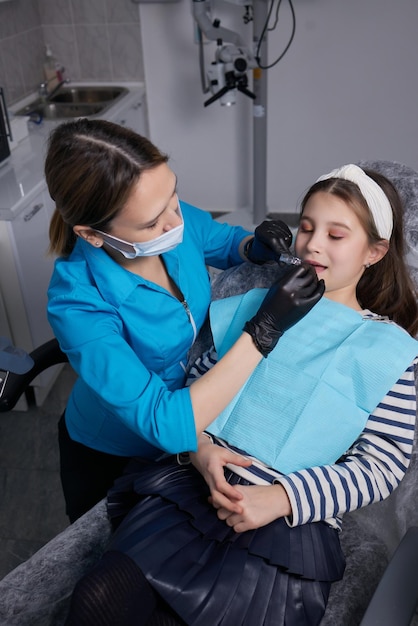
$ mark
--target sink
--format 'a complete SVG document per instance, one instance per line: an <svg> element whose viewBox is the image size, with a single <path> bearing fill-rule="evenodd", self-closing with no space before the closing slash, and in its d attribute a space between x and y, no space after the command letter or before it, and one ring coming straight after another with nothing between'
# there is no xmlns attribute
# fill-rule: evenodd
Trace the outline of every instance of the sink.
<svg viewBox="0 0 418 626"><path fill-rule="evenodd" d="M59 90L53 97L49 98L49 102L62 103L83 103L94 104L113 101L128 93L128 89L121 87L105 86L99 87L67 86L59 89Z"/></svg>
<svg viewBox="0 0 418 626"><path fill-rule="evenodd" d="M127 88L118 86L78 86L64 85L51 97L43 98L38 97L14 113L18 116L28 116L35 121L65 119L79 117L88 117L102 113L112 106L116 101L126 95L129 91Z"/></svg>
<svg viewBox="0 0 418 626"><path fill-rule="evenodd" d="M71 118L80 117L86 117L99 114L108 107L108 103L104 104L66 104L51 102L39 101L35 101L14 113L18 116L28 116L33 119L41 121L43 119L50 120Z"/></svg>

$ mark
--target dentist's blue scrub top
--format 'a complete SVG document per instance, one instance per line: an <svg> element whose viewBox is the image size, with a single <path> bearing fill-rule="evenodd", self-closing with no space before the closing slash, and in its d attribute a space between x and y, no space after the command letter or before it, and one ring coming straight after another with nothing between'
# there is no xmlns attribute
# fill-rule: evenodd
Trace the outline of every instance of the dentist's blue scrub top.
<svg viewBox="0 0 418 626"><path fill-rule="evenodd" d="M61 347L78 375L66 408L66 423L71 438L92 448L115 455L154 458L163 450L172 453L196 449L197 441L189 388L184 388L187 354L207 315L210 299L210 284L207 265L222 269L242 263L238 250L239 244L249 233L242 228L215 222L208 213L181 201L184 223L184 236L182 244L162 255L168 272L184 296L185 305L161 287L121 267L101 248L96 248L79 238L71 255L57 260L48 291L48 318Z"/></svg>

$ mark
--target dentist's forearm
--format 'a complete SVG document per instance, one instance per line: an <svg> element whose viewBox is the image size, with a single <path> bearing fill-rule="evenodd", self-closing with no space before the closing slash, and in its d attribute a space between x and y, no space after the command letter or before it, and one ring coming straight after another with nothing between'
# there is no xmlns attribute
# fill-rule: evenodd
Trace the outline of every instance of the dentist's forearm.
<svg viewBox="0 0 418 626"><path fill-rule="evenodd" d="M216 418L235 396L247 380L263 357L257 349L250 335L244 332L228 352L206 373L189 387L195 419L196 431L198 435Z"/></svg>

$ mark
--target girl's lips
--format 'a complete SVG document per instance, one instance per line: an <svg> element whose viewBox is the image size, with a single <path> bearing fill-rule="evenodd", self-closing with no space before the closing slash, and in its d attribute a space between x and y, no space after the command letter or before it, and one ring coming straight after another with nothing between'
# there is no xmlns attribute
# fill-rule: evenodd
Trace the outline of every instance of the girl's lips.
<svg viewBox="0 0 418 626"><path fill-rule="evenodd" d="M320 272L326 270L327 268L327 267L315 261L307 259L305 259L305 262L309 264L315 268L316 272Z"/></svg>

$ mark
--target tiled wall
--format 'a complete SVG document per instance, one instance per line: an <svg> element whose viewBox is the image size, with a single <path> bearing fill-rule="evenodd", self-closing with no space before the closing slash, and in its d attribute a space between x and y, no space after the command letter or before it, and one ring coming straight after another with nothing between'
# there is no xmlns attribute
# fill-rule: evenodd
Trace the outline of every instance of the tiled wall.
<svg viewBox="0 0 418 626"><path fill-rule="evenodd" d="M43 38L39 8L36 0L11 0L7 2L0 3L0 84L5 90L6 100L9 104L30 92L42 79L43 45Z"/></svg>
<svg viewBox="0 0 418 626"><path fill-rule="evenodd" d="M0 86L4 87L7 103L11 104L34 91L44 78L43 73L44 47L46 43L50 44L54 55L65 68L65 76L73 80L106 80L144 81L141 37L137 4L129 0L10 0L0 3Z"/></svg>

